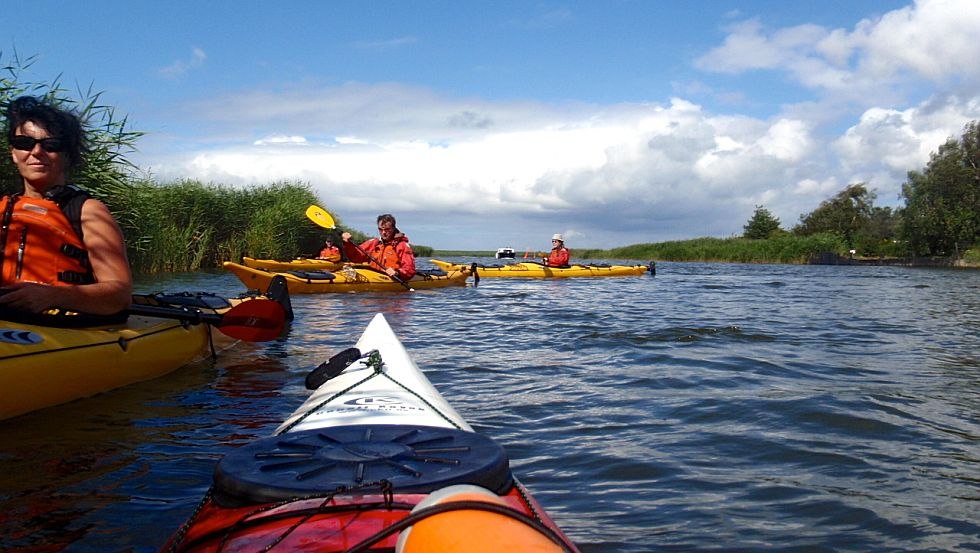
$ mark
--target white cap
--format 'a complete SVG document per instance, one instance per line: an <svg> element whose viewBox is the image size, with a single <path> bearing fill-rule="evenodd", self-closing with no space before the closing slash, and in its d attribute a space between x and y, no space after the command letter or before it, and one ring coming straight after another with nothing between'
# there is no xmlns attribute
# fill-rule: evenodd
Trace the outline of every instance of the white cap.
<svg viewBox="0 0 980 553"><path fill-rule="evenodd" d="M552 240L556 240L564 242L563 241L563 236L560 234L554 234L552 238Z"/></svg>

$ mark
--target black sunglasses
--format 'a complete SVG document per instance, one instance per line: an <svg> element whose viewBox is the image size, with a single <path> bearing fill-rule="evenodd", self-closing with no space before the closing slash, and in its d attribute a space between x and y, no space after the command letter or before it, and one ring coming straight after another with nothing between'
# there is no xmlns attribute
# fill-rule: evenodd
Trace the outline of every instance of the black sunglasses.
<svg viewBox="0 0 980 553"><path fill-rule="evenodd" d="M40 144L41 148L46 152L52 153L57 152L61 152L65 150L65 144L62 139L53 137L41 139L36 139L32 137L23 135L16 135L10 141L10 146L15 149L25 151L32 151L35 145Z"/></svg>

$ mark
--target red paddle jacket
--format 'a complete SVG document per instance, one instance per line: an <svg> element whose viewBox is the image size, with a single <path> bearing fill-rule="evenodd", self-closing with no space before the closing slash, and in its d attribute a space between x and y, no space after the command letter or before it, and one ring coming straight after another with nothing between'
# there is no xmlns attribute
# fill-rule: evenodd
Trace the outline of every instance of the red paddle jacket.
<svg viewBox="0 0 980 553"><path fill-rule="evenodd" d="M319 252L318 259L325 259L331 261L339 261L341 258L341 254L340 249L336 246L325 247Z"/></svg>
<svg viewBox="0 0 980 553"><path fill-rule="evenodd" d="M348 241L343 243L345 253L350 261L357 263L368 263L372 266L379 269L393 268L397 270L397 276L403 280L410 280L416 273L414 255L407 236L399 233L389 242L385 243L379 238L372 238L360 245L364 253L358 250L356 246Z"/></svg>
<svg viewBox="0 0 980 553"><path fill-rule="evenodd" d="M552 267L563 267L569 265L570 251L562 245L559 245L551 250L547 259L546 260L545 265Z"/></svg>

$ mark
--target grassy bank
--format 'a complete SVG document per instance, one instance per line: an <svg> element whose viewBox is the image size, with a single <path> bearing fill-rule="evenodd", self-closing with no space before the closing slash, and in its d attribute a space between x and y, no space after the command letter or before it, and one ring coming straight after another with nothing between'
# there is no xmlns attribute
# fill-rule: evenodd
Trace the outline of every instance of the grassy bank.
<svg viewBox="0 0 980 553"><path fill-rule="evenodd" d="M590 249L573 250L574 257L593 258L679 261L766 263L806 263L813 255L829 252L845 256L848 250L842 239L836 235L827 233L802 237L790 235L786 235L774 238L757 240L741 238L699 238L690 240L632 245L608 250Z"/></svg>
<svg viewBox="0 0 980 553"><path fill-rule="evenodd" d="M668 261L741 262L750 263L805 263L814 255L829 252L846 256L847 249L842 239L830 233L802 237L787 235L771 239L757 240L738 238L699 238L690 240L640 244L610 249L571 248L574 259L615 259L645 261L655 260ZM493 257L495 252L486 251L434 250L436 256L482 256ZM546 254L542 252L531 252L536 260Z"/></svg>
<svg viewBox="0 0 980 553"><path fill-rule="evenodd" d="M356 242L369 238L363 232L348 228L335 216L338 229L328 231L309 221L304 214L308 205L321 203L307 184L284 182L243 189L186 180L163 184L146 181L130 181L102 188L97 192L117 216L126 237L131 265L137 273L188 271L217 267L225 260L240 260L242 256L278 259L314 256L327 236L337 239L343 230L351 231ZM709 238L640 244L608 249L572 248L573 258L649 261L682 261L802 264L819 255L828 253L847 258L849 250L842 238L832 232L807 236L783 235L769 239ZM428 246L412 244L417 257L494 256L495 251L438 250ZM980 249L966 251L963 258L968 266L980 263ZM533 252L533 259L539 259L545 252Z"/></svg>
<svg viewBox="0 0 980 553"><path fill-rule="evenodd" d="M652 259L670 261L719 261L753 263L805 263L814 255L829 251L843 256L848 250L842 238L834 234L822 233L809 236L785 235L768 239L723 238L700 238L691 240L639 245L613 249L610 253L617 257L632 258L639 255L641 259Z"/></svg>
<svg viewBox="0 0 980 553"><path fill-rule="evenodd" d="M99 194L116 216L126 237L128 254L133 270L140 274L175 271L189 271L219 266L225 260L240 260L243 255L262 258L289 259L299 255L317 252L328 232L304 218L305 209L318 200L307 185L285 182L275 183L268 186L243 189L185 181L163 184L146 181L120 183L119 187L99 190Z"/></svg>
<svg viewBox="0 0 980 553"><path fill-rule="evenodd" d="M126 238L128 256L134 272L145 274L188 271L219 267L223 261L240 261L243 256L265 259L292 259L298 257L315 257L325 238L331 235L338 243L340 233L346 230L351 232L354 241L364 241L367 235L355 229L349 229L334 215L338 229L327 230L310 221L304 214L308 206L322 204L307 184L284 181L245 189L185 180L163 184L147 181L122 181L116 186L104 186L97 192L117 217ZM412 244L417 256L430 256L433 248Z"/></svg>

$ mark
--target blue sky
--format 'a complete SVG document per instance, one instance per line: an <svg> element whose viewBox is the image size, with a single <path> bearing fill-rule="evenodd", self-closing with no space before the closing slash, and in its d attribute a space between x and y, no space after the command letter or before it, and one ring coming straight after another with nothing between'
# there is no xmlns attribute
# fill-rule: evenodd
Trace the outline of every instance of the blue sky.
<svg viewBox="0 0 980 553"><path fill-rule="evenodd" d="M377 214L391 211L414 243L452 249L547 249L551 233L563 232L570 247L602 247L700 237L738 235L758 204L767 207L788 227L849 184L864 181L878 194L877 205L896 207L907 170L923 169L930 153L980 115L980 3L973 0L787 2L783 1L429 2L36 2L27 16L0 32L0 62L7 66L14 54L37 59L19 79L97 90L135 130L147 132L130 158L161 183L184 177L239 187L287 180L309 183L327 209L348 225L370 232Z"/></svg>

